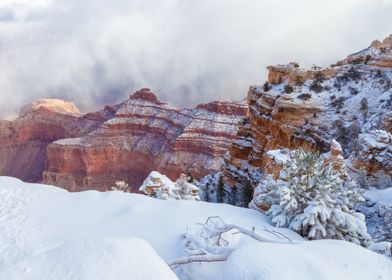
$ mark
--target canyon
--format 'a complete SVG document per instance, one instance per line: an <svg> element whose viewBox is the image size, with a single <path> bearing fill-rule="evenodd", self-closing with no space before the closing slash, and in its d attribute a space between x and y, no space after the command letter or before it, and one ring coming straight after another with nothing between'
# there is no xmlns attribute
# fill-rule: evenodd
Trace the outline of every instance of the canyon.
<svg viewBox="0 0 392 280"><path fill-rule="evenodd" d="M19 178L29 182L42 182L62 187L72 191L80 191L90 189L107 190L119 180L126 181L134 192L153 169L174 181L183 173L221 189L219 194L213 194L216 200L246 207L251 200L258 183L267 174L278 175L283 163L273 156L295 149L329 153L331 162L363 186L381 188L392 184L392 64L392 35L381 41L374 41L369 47L325 68L314 66L310 69L303 69L296 63L268 66L268 79L264 85L250 87L245 101L238 102L216 101L200 105L190 109L181 109L159 101L155 94L148 88L144 88L130 95L126 101L116 105L106 105L103 110L82 115L73 103L59 100L41 100L24 107L15 121L0 121L0 174Z"/></svg>
<svg viewBox="0 0 392 280"><path fill-rule="evenodd" d="M219 169L224 155L235 138L239 122L247 113L247 107L244 102L213 102L199 105L192 109L180 109L161 102L150 89L144 88L129 96L129 99L118 105L106 106L103 110L82 115L73 103L60 100L40 100L22 108L19 117L13 121L0 121L0 136L0 174L19 178L28 182L42 182L59 186L71 191L78 191L93 189L104 191L114 185L117 180L126 181L135 192L152 169L164 173L174 181L182 172L196 178L204 176Z"/></svg>
<svg viewBox="0 0 392 280"><path fill-rule="evenodd" d="M332 154L337 165L344 166L346 172L364 187L383 188L392 185L392 134L391 125L392 101L392 34L382 42L376 40L367 48L327 68L313 66L310 70L301 69L297 63L291 63L284 65L268 66L269 73L267 82L263 85L250 87L247 98L249 109L249 115L244 121L222 166L220 180L220 199L224 202L246 207L253 197L254 191L259 181L268 174L278 175L283 163L273 155L289 149L301 149Z"/></svg>

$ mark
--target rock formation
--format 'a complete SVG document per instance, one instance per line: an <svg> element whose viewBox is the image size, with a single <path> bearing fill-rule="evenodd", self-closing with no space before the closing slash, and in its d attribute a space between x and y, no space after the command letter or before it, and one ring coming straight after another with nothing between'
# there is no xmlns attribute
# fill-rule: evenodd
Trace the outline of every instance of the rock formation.
<svg viewBox="0 0 392 280"><path fill-rule="evenodd" d="M369 47L357 53L352 54L348 56L345 60L339 62L335 65L352 64L358 64L365 63L366 65L380 67L384 68L388 68L392 67L392 34L385 38L382 42L378 40L373 41Z"/></svg>
<svg viewBox="0 0 392 280"><path fill-rule="evenodd" d="M392 186L392 135L384 130L373 130L368 133L359 134L358 146L350 159L350 169L362 183L366 185L374 185L378 182L382 183L378 185L387 186Z"/></svg>
<svg viewBox="0 0 392 280"><path fill-rule="evenodd" d="M95 127L98 123L102 123L105 118L105 111L95 113L95 118L90 114L81 116L79 111L73 103L55 99L47 99L34 102L22 108L19 117L12 121L0 121L0 175L16 177L28 182L40 182L42 179L42 174L45 168L46 154L47 146L52 142L59 139L70 137L75 137L86 133Z"/></svg>
<svg viewBox="0 0 392 280"><path fill-rule="evenodd" d="M223 201L245 207L251 199L257 183L266 173L277 174L280 170L271 157L271 151L282 149L304 149L329 153L337 168L348 166L352 167L350 173L355 176L359 174L368 178L377 178L370 183L366 180L368 186L382 187L387 182L391 182L391 139L385 136L391 132L392 84L392 66L387 63L391 58L392 50L392 37L390 36L381 43L374 43L369 47L328 68L323 69L315 67L309 70L301 69L295 62L284 66L269 66L268 82L262 86L251 86L248 93L249 118L244 121L222 167ZM372 132L375 128L383 130L376 133ZM365 175L358 169L366 169ZM339 144L335 143L334 138Z"/></svg>
<svg viewBox="0 0 392 280"><path fill-rule="evenodd" d="M246 115L247 109L246 105L240 102L214 102L200 105L193 109L180 109L161 102L157 98L150 90L145 88L130 96L128 100L119 105L113 117L100 125L94 130L84 136L58 140L49 145L47 152L47 168L44 174L44 182L64 187L72 191L91 189L105 190L117 180L124 180L136 191L148 174L153 170L166 174L170 179L175 180L182 172L195 177L201 177L219 169L224 155L235 138L239 121Z"/></svg>

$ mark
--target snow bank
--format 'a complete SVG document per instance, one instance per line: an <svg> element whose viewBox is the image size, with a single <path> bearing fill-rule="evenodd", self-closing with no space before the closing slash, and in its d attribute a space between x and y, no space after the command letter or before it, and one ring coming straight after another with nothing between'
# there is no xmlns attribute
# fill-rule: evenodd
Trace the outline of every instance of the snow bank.
<svg viewBox="0 0 392 280"><path fill-rule="evenodd" d="M208 216L216 215L220 216L228 222L237 224L247 228L257 227L255 229L273 228L263 214L253 210L235 207L230 205L178 200L161 200L148 197L144 195L113 191L104 193L95 191L90 191L75 193L70 193L63 189L45 185L24 183L17 179L6 177L0 177L0 276L6 267L33 256L72 241L93 238L130 237L139 237L147 241L165 261L184 256L182 235L186 229L206 220ZM277 229L294 239L300 239L298 235L286 229Z"/></svg>
<svg viewBox="0 0 392 280"><path fill-rule="evenodd" d="M346 279L364 280L379 279L389 280L392 279L392 264L387 258L358 246L351 243L340 241L323 240L321 241L315 241L303 242L296 244L282 244L260 243L244 246L233 253L225 264L222 273L218 279L227 280L249 279L288 280L298 279L305 280Z"/></svg>
<svg viewBox="0 0 392 280"><path fill-rule="evenodd" d="M104 238L100 239L77 240L59 246L55 248L33 256L14 265L9 266L5 270L1 271L0 279L9 279L38 280L45 279L68 280L101 280L106 279L127 280L131 279L136 280L147 280L156 279L169 280L178 278L147 242L139 238Z"/></svg>
<svg viewBox="0 0 392 280"><path fill-rule="evenodd" d="M206 221L208 216L220 216L225 222L260 231L267 229L278 231L295 241L303 240L297 234L287 229L274 228L263 214L255 210L240 208L228 205L189 201L154 199L143 195L118 192L105 192L89 191L77 193L70 193L62 189L45 185L23 183L19 180L0 176L0 280L21 279L26 280L49 279L139 279L175 279L160 258L166 261L184 256L185 241L182 235L186 230ZM234 252L227 263L193 264L189 269L190 275L185 275L181 270L176 271L181 279L192 279L215 280L220 273L222 279L264 279L259 276L267 270L282 274L284 270L293 271L291 279L318 279L356 279L392 279L392 272L388 268L392 263L385 257L348 243L336 241L308 242L292 245L263 244L252 242L248 248L249 240L238 240L239 250ZM299 278L313 270L321 276L314 274L312 278ZM283 279L269 273L267 279ZM354 278L360 273L353 273L357 268L364 277ZM338 273L342 273L348 270L352 271L352 277L348 272L341 277ZM270 238L276 238L272 233ZM325 268L317 267L322 264Z"/></svg>
<svg viewBox="0 0 392 280"><path fill-rule="evenodd" d="M375 189L367 191L363 194L366 199L376 203L377 202L387 204L392 204L392 188L386 188L388 189L378 190L380 189Z"/></svg>

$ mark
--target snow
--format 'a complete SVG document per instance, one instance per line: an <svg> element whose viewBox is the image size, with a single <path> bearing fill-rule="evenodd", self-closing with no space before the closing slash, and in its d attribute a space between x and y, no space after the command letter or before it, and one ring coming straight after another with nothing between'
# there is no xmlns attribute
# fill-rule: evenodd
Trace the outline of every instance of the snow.
<svg viewBox="0 0 392 280"><path fill-rule="evenodd" d="M68 242L93 238L139 237L147 241L165 261L184 256L181 234L188 228L200 222L204 222L209 216L219 215L228 222L238 224L247 228L272 228L267 219L264 215L256 211L223 204L213 204L201 202L170 200L159 200L138 194L124 193L115 191L102 193L95 191L89 191L77 193L70 193L62 189L45 185L24 183L19 180L8 177L0 177L0 280L3 271L9 267L34 256L59 247ZM299 236L288 230L278 230L297 240Z"/></svg>
<svg viewBox="0 0 392 280"><path fill-rule="evenodd" d="M392 257L392 244L389 242L378 242L380 243L375 243L370 245L368 248L369 249L375 252L377 252L381 254L383 254L389 257Z"/></svg>
<svg viewBox="0 0 392 280"><path fill-rule="evenodd" d="M174 275L164 266L164 262L184 256L185 241L182 234L199 223L204 223L209 216L220 216L225 222L238 225L244 228L261 231L265 228L283 233L293 241L302 241L291 248L284 247L284 253L275 245L261 244L254 241L252 246L236 250L227 263L194 264L175 271L181 279L216 279L220 273L223 279L262 279L261 269L268 264L268 269L278 270L284 262L286 270L298 272L298 275L309 275L304 280L315 279L317 275L306 274L301 268L311 267L317 260L324 261L325 269L315 270L323 279L391 279L392 272L386 268L392 264L386 257L347 243L328 240L329 251L304 240L291 230L273 228L266 216L257 211L223 204L174 200L159 200L142 195L113 191L104 193L93 191L70 193L62 189L45 185L24 183L19 180L8 177L0 177L0 280L19 279L54 279L58 280L73 279L162 279L176 279ZM355 278L347 273L343 278L331 276L336 267L336 273L343 273L342 263L348 263L348 268L355 276L360 274L360 278ZM296 268L292 266L296 258L301 259L306 263ZM241 254L251 254L252 259L240 259ZM191 277L185 278L187 267L191 273ZM238 242L244 246L252 241ZM272 234L265 232L271 238L277 238ZM232 278L223 278L230 272ZM271 274L268 279L277 279ZM245 272L247 268L255 270ZM267 256L272 256L269 262Z"/></svg>
<svg viewBox="0 0 392 280"><path fill-rule="evenodd" d="M372 201L373 202L377 202L387 204L392 204L392 186L391 188L383 189L385 190L374 189L366 191L363 196L368 200Z"/></svg>
<svg viewBox="0 0 392 280"><path fill-rule="evenodd" d="M166 176L156 171L152 171L145 180L142 185L141 187L140 185L139 191L143 192L147 192L147 188L150 187L160 187L161 185L165 185L169 187L167 188L174 188L174 182L172 181Z"/></svg>
<svg viewBox="0 0 392 280"><path fill-rule="evenodd" d="M280 149L276 150L269 150L267 153L267 155L277 163L280 164L284 164L291 160L290 154L288 149Z"/></svg>
<svg viewBox="0 0 392 280"><path fill-rule="evenodd" d="M282 244L260 243L248 245L244 246L232 253L225 265L223 271L218 279L226 280L249 279L289 280L296 279L322 280L327 279L349 279L362 280L381 279L388 280L392 279L392 264L387 258L353 244L340 241L323 240L321 241L313 241L297 244Z"/></svg>
<svg viewBox="0 0 392 280"><path fill-rule="evenodd" d="M146 280L155 279L158 274L160 279L167 280L178 279L174 273L158 255L147 242L140 238L128 237L121 238L91 238L83 240L78 240L65 243L53 249L42 252L13 265L8 266L5 270L1 271L0 279L18 279L29 280L52 279L60 280L63 279L83 279L100 280L107 279L126 280L130 279L137 280Z"/></svg>

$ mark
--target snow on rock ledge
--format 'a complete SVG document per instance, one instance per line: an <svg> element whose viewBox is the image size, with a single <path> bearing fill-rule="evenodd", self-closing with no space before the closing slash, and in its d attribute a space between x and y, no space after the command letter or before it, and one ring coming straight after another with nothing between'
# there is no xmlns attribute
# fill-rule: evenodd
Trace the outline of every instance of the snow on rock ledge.
<svg viewBox="0 0 392 280"><path fill-rule="evenodd" d="M174 182L170 180L167 176L163 175L156 171L152 171L148 176L139 189L139 191L147 195L152 196L156 196L158 190L164 187L168 189L174 189Z"/></svg>
<svg viewBox="0 0 392 280"><path fill-rule="evenodd" d="M169 178L163 175L156 171L152 171L139 189L139 191L149 196L165 200L169 199L188 200L200 200L198 187L188 182L190 178L183 174L182 173L176 182L172 182Z"/></svg>

